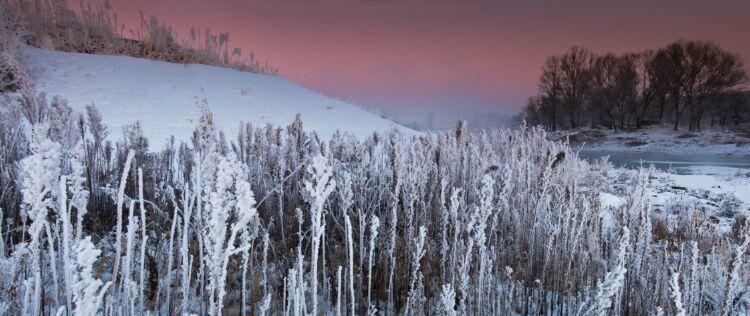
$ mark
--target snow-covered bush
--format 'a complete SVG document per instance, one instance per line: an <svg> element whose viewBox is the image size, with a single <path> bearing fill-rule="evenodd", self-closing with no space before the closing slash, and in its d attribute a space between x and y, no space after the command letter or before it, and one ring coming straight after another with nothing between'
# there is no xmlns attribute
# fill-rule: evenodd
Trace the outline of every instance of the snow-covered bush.
<svg viewBox="0 0 750 316"><path fill-rule="evenodd" d="M209 315L219 315L222 310L226 293L225 287L229 264L231 257L242 252L250 247L249 239L238 245L240 235L245 234L249 224L256 218L255 199L249 183L245 181L242 166L232 154L227 157L223 157L219 160L215 188L210 195L210 201L204 210L203 216L204 228L202 236L206 250L204 258L208 271Z"/></svg>
<svg viewBox="0 0 750 316"><path fill-rule="evenodd" d="M94 273L94 265L102 252L93 245L90 236L77 241L74 250L75 265L72 282L73 303L73 307L72 311L73 315L98 315L101 307L104 300L104 296L112 282L103 283L100 279L95 278Z"/></svg>
<svg viewBox="0 0 750 316"><path fill-rule="evenodd" d="M590 314L603 316L608 314L612 305L612 301L620 292L624 284L625 274L627 270L625 266L626 257L629 251L628 249L630 241L630 234L628 229L624 226L620 244L618 248L617 257L613 267L605 276L603 280L598 284L592 307L586 313Z"/></svg>
<svg viewBox="0 0 750 316"><path fill-rule="evenodd" d="M22 44L22 37L24 32L23 25L19 10L10 1L4 0L0 2L0 92L22 90L31 88L31 79L26 71L21 65L19 58L21 57L20 48Z"/></svg>
<svg viewBox="0 0 750 316"><path fill-rule="evenodd" d="M30 253L29 278L24 281L24 287L23 314L37 314L41 312L41 300L44 295L44 286L42 278L43 252L44 248L50 249L50 260L55 259L54 243L50 243L48 247L44 247L42 233L46 232L49 241L53 241L48 217L51 211L56 209L56 201L60 172L60 145L47 138L48 126L42 123L35 125L32 129L31 154L20 162L22 172L21 176L22 212L24 223L29 222L28 231L29 240L28 245ZM57 267L52 264L53 288L57 296Z"/></svg>
<svg viewBox="0 0 750 316"><path fill-rule="evenodd" d="M328 166L325 158L320 155L312 159L312 162L307 171L311 179L305 182L305 188L310 206L311 228L311 241L312 247L311 254L311 276L312 280L311 289L312 314L317 316L318 286L318 261L321 239L325 231L324 210L323 205L328 197L335 187L335 179L332 178L333 172L332 168Z"/></svg>

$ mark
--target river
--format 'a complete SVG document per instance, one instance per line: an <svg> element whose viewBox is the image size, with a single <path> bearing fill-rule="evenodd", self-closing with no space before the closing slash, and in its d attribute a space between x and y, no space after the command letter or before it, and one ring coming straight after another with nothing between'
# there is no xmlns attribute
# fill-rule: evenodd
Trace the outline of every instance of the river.
<svg viewBox="0 0 750 316"><path fill-rule="evenodd" d="M615 151L595 150L585 149L578 153L580 157L590 161L600 158L604 156L609 156L609 161L614 165L619 167L634 168L641 166L645 166L654 165L655 168L663 170L671 170L677 174L694 174L700 170L704 170L708 167L716 167L724 169L737 169L742 172L746 170L750 173L750 157L744 156L729 156L702 154L655 153L645 152Z"/></svg>

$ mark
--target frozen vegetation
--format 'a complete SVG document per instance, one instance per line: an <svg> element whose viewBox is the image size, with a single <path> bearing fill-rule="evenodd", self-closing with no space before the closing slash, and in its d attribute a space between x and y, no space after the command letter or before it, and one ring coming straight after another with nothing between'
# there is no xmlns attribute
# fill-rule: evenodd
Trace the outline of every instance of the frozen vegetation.
<svg viewBox="0 0 750 316"><path fill-rule="evenodd" d="M741 314L749 310L747 253L750 234L747 224L748 201L733 192L709 190L653 169L626 170L612 167L606 160L587 162L565 143L553 141L539 128L470 133L462 122L451 132L408 136L396 130L363 137L335 133L325 141L297 120L286 127L242 125L234 136L221 135L207 106L196 121L191 142L168 142L162 151L152 151L139 125L126 126L122 140L112 142L95 106L82 115L58 100L50 102L35 94L6 98L0 108L2 238L0 282L0 306L6 314L235 314L540 314Z"/></svg>
<svg viewBox="0 0 750 316"><path fill-rule="evenodd" d="M170 29L153 19L143 19L138 39L124 39L102 8L82 7L79 15L59 1L0 1L0 80L0 251L0 315L173 315L180 314L365 315L390 314L487 315L538 314L587 315L732 315L750 312L748 253L750 237L747 175L739 171L700 175L675 175L651 168L621 169L603 159L586 162L566 140L554 140L540 127L472 133L462 121L450 132L417 134L407 129L391 129L390 122L294 85L282 78L259 74L276 72L256 62L241 63L229 44L229 34L211 35L193 31L186 47L178 45ZM86 55L35 49L24 45L98 54ZM164 61L215 65L175 65Z"/></svg>

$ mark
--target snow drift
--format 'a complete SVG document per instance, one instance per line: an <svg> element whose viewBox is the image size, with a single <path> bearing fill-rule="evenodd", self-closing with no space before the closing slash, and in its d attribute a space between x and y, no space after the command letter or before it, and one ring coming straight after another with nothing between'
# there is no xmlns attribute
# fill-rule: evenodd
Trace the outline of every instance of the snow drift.
<svg viewBox="0 0 750 316"><path fill-rule="evenodd" d="M35 80L37 90L46 92L48 96L62 96L74 110L82 111L86 105L95 104L102 113L113 137L120 137L123 126L140 121L153 149L159 149L172 134L179 140L189 140L201 111L196 103L204 99L212 111L218 127L229 135L236 135L240 121L249 122L256 126L263 126L269 123L278 126L285 126L291 123L298 113L302 115L306 129L316 131L322 138L329 138L337 129L359 137L393 128L397 128L408 134L416 132L350 104L319 94L284 78L198 64L184 65L123 56L93 55L28 48L24 50L25 61Z"/></svg>

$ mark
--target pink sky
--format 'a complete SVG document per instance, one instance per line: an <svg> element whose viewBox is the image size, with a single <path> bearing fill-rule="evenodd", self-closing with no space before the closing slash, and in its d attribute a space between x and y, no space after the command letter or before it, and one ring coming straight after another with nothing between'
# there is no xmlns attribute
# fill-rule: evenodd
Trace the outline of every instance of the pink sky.
<svg viewBox="0 0 750 316"><path fill-rule="evenodd" d="M127 26L137 26L138 10L174 26L180 36L185 37L191 25L204 29L209 26L213 32L230 32L231 45L243 48L244 52L254 51L259 57L280 68L281 75L325 94L364 105L391 109L418 109L423 112L426 107L441 107L459 111L468 107L510 114L515 113L535 91L541 65L547 56L560 53L574 45L584 46L597 52L620 52L654 48L679 38L712 40L748 59L750 55L750 1L607 1L525 1L521 4L496 1L402 0L277 0L271 1L235 0L214 1L192 0L112 0L112 6Z"/></svg>

